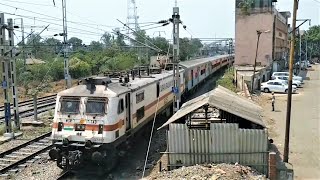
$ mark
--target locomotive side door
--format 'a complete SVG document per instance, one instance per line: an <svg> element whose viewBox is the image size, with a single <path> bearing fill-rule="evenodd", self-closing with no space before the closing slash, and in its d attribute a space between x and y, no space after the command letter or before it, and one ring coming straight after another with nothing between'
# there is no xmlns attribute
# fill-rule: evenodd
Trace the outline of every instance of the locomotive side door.
<svg viewBox="0 0 320 180"><path fill-rule="evenodd" d="M131 129L131 97L130 93L127 93L125 97L125 101L126 115L126 131L130 129Z"/></svg>

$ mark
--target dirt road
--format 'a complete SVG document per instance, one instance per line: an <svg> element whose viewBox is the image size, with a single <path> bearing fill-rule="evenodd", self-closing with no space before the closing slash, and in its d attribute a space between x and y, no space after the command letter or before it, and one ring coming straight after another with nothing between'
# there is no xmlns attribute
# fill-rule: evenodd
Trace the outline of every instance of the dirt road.
<svg viewBox="0 0 320 180"><path fill-rule="evenodd" d="M304 83L303 88L299 88L298 93L293 95L291 119L290 144L289 155L289 163L293 164L295 179L320 179L320 101L320 65L314 65L313 67L314 71L307 71ZM284 146L285 128L286 115L287 95L285 94L277 94L275 103L276 111L274 112L271 111L271 94L264 94L260 96L260 104L264 109L264 117L270 129L270 135L275 141L274 143L278 148L282 156Z"/></svg>

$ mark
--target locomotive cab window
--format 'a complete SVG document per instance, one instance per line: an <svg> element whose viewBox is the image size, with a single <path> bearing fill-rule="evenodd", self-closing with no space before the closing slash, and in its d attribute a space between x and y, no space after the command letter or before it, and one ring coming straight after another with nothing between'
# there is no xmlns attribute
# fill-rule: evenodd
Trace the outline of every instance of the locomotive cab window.
<svg viewBox="0 0 320 180"><path fill-rule="evenodd" d="M121 114L124 110L124 100L122 99L120 99L118 105L118 114Z"/></svg>
<svg viewBox="0 0 320 180"><path fill-rule="evenodd" d="M95 98L89 98L86 102L86 114L94 114L101 115L105 114L106 101L105 99Z"/></svg>
<svg viewBox="0 0 320 180"><path fill-rule="evenodd" d="M60 103L61 103L60 112L63 113L73 113L71 114L79 113L80 98L61 98Z"/></svg>

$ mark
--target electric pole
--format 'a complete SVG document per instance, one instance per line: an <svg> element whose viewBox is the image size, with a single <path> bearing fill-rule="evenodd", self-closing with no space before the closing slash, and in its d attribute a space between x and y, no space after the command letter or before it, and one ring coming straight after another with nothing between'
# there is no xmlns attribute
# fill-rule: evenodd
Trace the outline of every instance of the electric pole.
<svg viewBox="0 0 320 180"><path fill-rule="evenodd" d="M2 70L2 84L4 99L5 115L5 119L6 131L5 136L13 137L11 123L11 115L10 102L8 94L9 80L8 72L9 64L9 60L6 53L5 53L7 50L6 32L7 25L5 24L4 15L2 12L0 15L0 47Z"/></svg>
<svg viewBox="0 0 320 180"><path fill-rule="evenodd" d="M179 9L178 7L174 7L173 10L172 20L173 24L173 64L174 82L174 86L173 90L174 94L174 104L173 108L174 112L177 112L179 110L181 94L180 89L180 79L179 60L180 60L179 53L179 26L181 22L180 20Z"/></svg>
<svg viewBox="0 0 320 180"><path fill-rule="evenodd" d="M289 71L288 90L287 108L286 121L285 139L284 154L284 162L286 162L288 163L289 148L290 130L291 113L292 93L292 85L293 71L294 55L295 49L295 45L296 25L296 21L298 5L298 1L296 0L294 0L293 12L292 25L293 30L291 36L291 41L290 56Z"/></svg>
<svg viewBox="0 0 320 180"><path fill-rule="evenodd" d="M305 52L306 50L305 54L306 62L308 61L308 48L307 50L308 42L306 37L306 45Z"/></svg>
<svg viewBox="0 0 320 180"><path fill-rule="evenodd" d="M300 73L301 69L301 63L302 59L301 54L302 56L301 49L302 44L301 39L301 35L302 31L299 30L299 69L298 73Z"/></svg>
<svg viewBox="0 0 320 180"><path fill-rule="evenodd" d="M71 77L69 73L69 66L68 51L68 45L67 40L68 42L67 35L67 27L66 10L66 0L62 0L62 4L63 22L63 28L64 46L64 75L66 82L66 87L69 88L71 87Z"/></svg>
<svg viewBox="0 0 320 180"><path fill-rule="evenodd" d="M22 54L24 61L24 70L26 70L26 56L24 46L25 48L25 42L24 31L24 27L23 18L21 18L21 25L22 39Z"/></svg>
<svg viewBox="0 0 320 180"><path fill-rule="evenodd" d="M10 64L9 65L11 76L11 81L12 93L13 103L14 117L15 125L18 130L20 130L19 112L18 107L18 97L16 83L17 85L16 78L16 62L15 57L16 55L14 51L14 36L13 31L14 29L13 22L12 18L7 20L8 24L8 31L9 49ZM9 74L8 75L9 77Z"/></svg>

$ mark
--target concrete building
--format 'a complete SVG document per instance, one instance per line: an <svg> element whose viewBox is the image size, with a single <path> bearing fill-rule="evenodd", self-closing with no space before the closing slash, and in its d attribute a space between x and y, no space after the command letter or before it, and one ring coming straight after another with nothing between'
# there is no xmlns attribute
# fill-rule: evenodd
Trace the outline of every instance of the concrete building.
<svg viewBox="0 0 320 180"><path fill-rule="evenodd" d="M256 54L258 37L257 32L258 30L263 32L260 37L259 45L256 64L262 72L258 72L258 78L265 81L270 78L272 71L278 71L284 68L288 57L288 50L289 46L288 39L288 19L290 16L290 12L278 12L274 7L276 0L254 0L251 5L249 0L236 0L235 35L235 61L236 69L241 69L241 72L245 74L251 74L249 73L244 73L243 69L250 69L252 76L243 78L246 79L253 79L253 68ZM260 87L260 82L255 82L255 88ZM248 67L252 68L243 68L243 66ZM238 86L240 89L243 88Z"/></svg>

